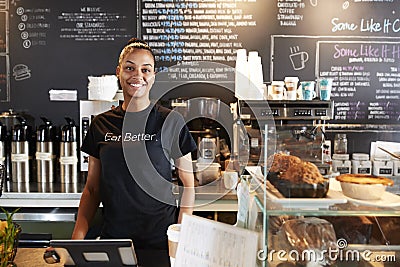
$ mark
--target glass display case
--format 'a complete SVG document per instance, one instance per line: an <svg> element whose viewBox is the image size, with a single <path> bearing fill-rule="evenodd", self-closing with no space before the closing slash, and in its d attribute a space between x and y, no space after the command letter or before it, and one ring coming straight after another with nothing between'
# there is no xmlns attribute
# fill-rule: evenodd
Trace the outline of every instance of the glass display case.
<svg viewBox="0 0 400 267"><path fill-rule="evenodd" d="M386 267L399 266L400 258L400 196L387 192L378 200L362 200L352 199L343 195L339 183L333 178L329 178L330 188L325 198L284 198L271 184L267 176L268 170L268 164L266 160L260 170L262 174L254 175L258 184L254 198L258 211L256 229L260 232L261 240L257 254L258 266L288 267L303 266L327 266L346 267L351 266ZM263 134L267 143L272 133L265 124ZM275 152L265 146L263 153L268 156Z"/></svg>
<svg viewBox="0 0 400 267"><path fill-rule="evenodd" d="M352 199L343 195L340 184L330 173L331 166L324 159L323 154L326 147L325 122L332 118L333 102L313 101L269 101L267 106L264 101L239 101L239 116L244 125L241 132L247 132L248 138L245 146L242 139L238 138L240 142L238 151L240 152L240 146L249 147L248 165L258 169L258 174L251 173L256 183L254 197L257 215L255 228L260 234L259 252L257 252L258 266L297 267L325 266L348 267L352 266L359 267L390 267L399 266L400 258L400 197L387 190L381 198L376 200L362 200ZM271 162L267 159L278 151L299 157L302 161L314 163L330 185L327 196L322 198L286 198L270 182L267 176ZM400 178L393 176L394 181Z"/></svg>

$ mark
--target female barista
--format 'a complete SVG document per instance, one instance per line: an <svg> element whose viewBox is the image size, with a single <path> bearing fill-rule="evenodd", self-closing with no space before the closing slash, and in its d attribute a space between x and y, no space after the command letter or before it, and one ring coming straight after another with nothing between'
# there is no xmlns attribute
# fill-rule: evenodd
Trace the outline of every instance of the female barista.
<svg viewBox="0 0 400 267"><path fill-rule="evenodd" d="M181 221L183 213L192 214L194 202L194 179L192 167L191 152L197 148L183 119L178 113L157 105L150 100L149 93L155 78L155 57L149 46L141 40L133 39L121 50L116 73L123 91L124 102L117 107L95 117L82 145L82 150L90 155L87 181L81 197L76 224L71 239L83 239L100 203L103 205L103 223L100 238L131 238L136 249L167 249L167 239L166 232L169 225ZM176 200L172 194L171 173L171 159L184 186L179 213L177 214Z"/></svg>

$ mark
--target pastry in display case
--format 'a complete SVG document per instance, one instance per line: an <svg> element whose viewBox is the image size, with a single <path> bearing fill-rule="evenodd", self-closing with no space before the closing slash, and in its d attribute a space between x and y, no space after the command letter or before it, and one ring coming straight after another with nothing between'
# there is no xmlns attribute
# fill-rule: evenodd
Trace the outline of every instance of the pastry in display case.
<svg viewBox="0 0 400 267"><path fill-rule="evenodd" d="M281 153L277 153L277 154L270 156L268 160L269 161L268 166L271 166L267 178L285 198L321 198L326 196L329 189L329 179L324 178L319 171L316 165L311 162L301 160L299 157L288 155Z"/></svg>

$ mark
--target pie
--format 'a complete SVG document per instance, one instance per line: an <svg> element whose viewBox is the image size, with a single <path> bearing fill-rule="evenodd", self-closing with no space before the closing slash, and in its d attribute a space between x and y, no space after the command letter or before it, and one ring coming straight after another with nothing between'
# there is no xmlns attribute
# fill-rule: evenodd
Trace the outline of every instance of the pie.
<svg viewBox="0 0 400 267"><path fill-rule="evenodd" d="M343 174L336 177L336 180L343 182L358 184L380 184L388 186L391 186L395 183L392 179L384 177L372 175L364 174Z"/></svg>

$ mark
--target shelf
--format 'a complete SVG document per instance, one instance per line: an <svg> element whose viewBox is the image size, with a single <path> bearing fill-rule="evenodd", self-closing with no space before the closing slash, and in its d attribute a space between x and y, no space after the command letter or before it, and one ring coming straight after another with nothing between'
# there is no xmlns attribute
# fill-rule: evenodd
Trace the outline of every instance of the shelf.
<svg viewBox="0 0 400 267"><path fill-rule="evenodd" d="M274 203L268 199L264 206L264 199L262 195L255 195L255 200L260 210L264 211L269 216L291 215L296 216L400 216L400 207L392 208L355 205L349 202L344 204L337 204L333 205L327 209L309 209L289 208L285 208L278 204ZM264 208L266 205L267 209Z"/></svg>

